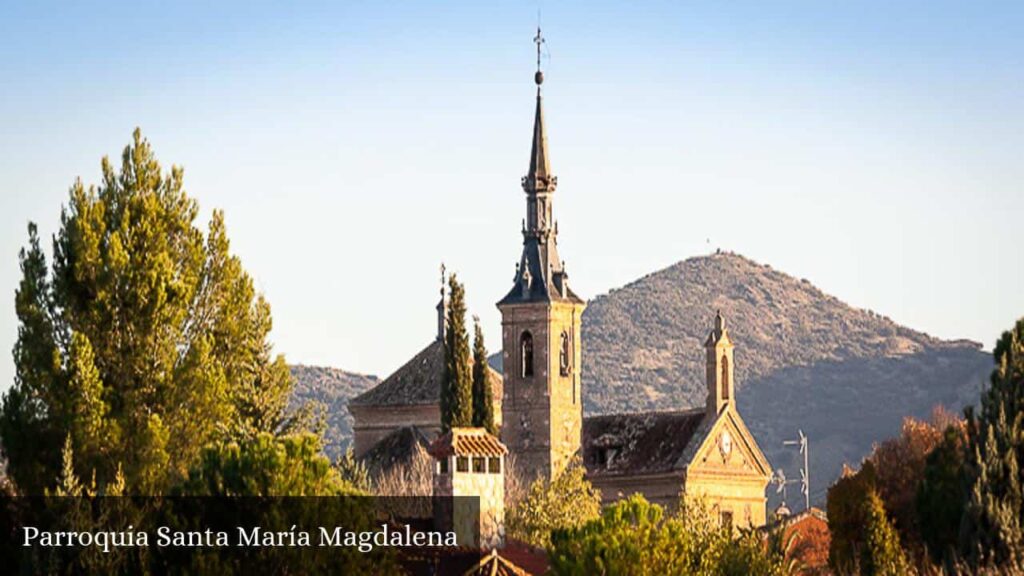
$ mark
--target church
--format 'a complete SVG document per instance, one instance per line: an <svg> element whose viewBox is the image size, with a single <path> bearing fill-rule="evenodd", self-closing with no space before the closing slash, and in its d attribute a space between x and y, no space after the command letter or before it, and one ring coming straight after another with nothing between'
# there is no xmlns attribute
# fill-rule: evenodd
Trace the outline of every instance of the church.
<svg viewBox="0 0 1024 576"><path fill-rule="evenodd" d="M558 227L553 214L553 200L558 182L552 171L543 109L542 76L538 60L536 104L528 172L521 182L526 202L526 217L522 225L523 248L510 291L496 304L502 315L501 334L503 373L490 372L496 407L500 411L501 441L519 473L554 477L579 455L591 483L600 490L605 504L638 493L661 505L676 506L682 495L701 496L724 525L759 528L766 523L766 491L772 468L736 409L733 346L724 317L718 313L709 323L709 334L705 343L707 399L704 406L687 410L583 416L581 377L581 319L587 303L571 289L565 264L558 252ZM408 448L403 444L429 445L440 433L439 395L443 378L444 293L439 308L438 339L376 387L350 401L349 408L354 420L354 450L357 457Z"/></svg>

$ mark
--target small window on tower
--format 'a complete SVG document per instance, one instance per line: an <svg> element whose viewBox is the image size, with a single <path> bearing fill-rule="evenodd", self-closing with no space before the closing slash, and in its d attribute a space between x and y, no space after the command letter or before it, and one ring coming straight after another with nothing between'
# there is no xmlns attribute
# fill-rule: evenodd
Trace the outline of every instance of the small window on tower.
<svg viewBox="0 0 1024 576"><path fill-rule="evenodd" d="M531 332L527 331L522 334L520 343L521 351L521 377L532 377L534 372L533 363L533 341Z"/></svg>
<svg viewBox="0 0 1024 576"><path fill-rule="evenodd" d="M567 332L562 332L561 337L560 360L560 372L562 376L568 376L571 372L572 368L571 359L571 341Z"/></svg>
<svg viewBox="0 0 1024 576"><path fill-rule="evenodd" d="M727 356L723 355L722 360L722 373L721 377L722 387L722 396L724 400L729 400L729 364Z"/></svg>

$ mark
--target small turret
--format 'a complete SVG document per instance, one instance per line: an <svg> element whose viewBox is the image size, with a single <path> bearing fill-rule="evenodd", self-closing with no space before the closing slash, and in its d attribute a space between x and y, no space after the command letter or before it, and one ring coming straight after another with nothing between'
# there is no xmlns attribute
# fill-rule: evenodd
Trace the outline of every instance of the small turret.
<svg viewBox="0 0 1024 576"><path fill-rule="evenodd" d="M730 403L734 401L733 354L733 345L729 336L724 317L719 310L716 315L712 329L705 344L706 352L706 378L708 391L707 404L707 412L709 417L717 416Z"/></svg>

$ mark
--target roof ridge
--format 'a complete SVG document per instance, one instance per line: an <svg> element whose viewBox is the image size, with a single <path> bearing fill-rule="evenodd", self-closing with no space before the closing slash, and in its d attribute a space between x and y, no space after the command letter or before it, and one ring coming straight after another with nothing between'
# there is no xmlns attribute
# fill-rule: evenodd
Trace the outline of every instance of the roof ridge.
<svg viewBox="0 0 1024 576"><path fill-rule="evenodd" d="M699 406L686 409L660 410L649 410L630 412L620 412L608 413L584 416L584 419L591 419L607 417L642 416L671 415L693 415L706 413L706 407Z"/></svg>

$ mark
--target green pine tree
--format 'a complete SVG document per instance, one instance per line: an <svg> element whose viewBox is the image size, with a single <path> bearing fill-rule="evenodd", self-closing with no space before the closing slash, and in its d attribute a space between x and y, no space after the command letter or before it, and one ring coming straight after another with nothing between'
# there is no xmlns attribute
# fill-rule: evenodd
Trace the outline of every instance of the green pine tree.
<svg viewBox="0 0 1024 576"><path fill-rule="evenodd" d="M474 316L473 364L472 368L473 384L473 416L472 420L473 426L485 428L490 434L498 435L498 430L495 421L493 391L488 378L488 355L479 318Z"/></svg>
<svg viewBox="0 0 1024 576"><path fill-rule="evenodd" d="M60 497L77 497L82 495L83 491L81 484L75 471L74 460L71 435L68 435L66 439L61 453L62 457L62 463L61 472L55 489L53 495Z"/></svg>
<svg viewBox="0 0 1024 576"><path fill-rule="evenodd" d="M196 226L199 205L184 192L182 168L162 169L148 143L136 129L132 143L125 148L119 171L104 157L101 183L94 187L74 182L55 237L52 267L47 265L34 224L29 226L29 244L20 254L22 279L17 290L15 310L20 325L14 353L16 375L0 406L0 439L8 459L8 471L22 494L43 494L60 476L62 446L69 435L75 445L75 467L83 478L95 476L99 489L117 481L118 466L123 464L124 491L129 494L158 494L183 478L210 441L265 432L283 433L295 427L293 415L285 411L292 380L282 357L272 358L268 337L271 326L270 308L230 249L222 213L214 212L206 233Z"/></svg>
<svg viewBox="0 0 1024 576"><path fill-rule="evenodd" d="M898 535L891 521L887 518L883 503L877 492L872 487L863 502L865 523L863 528L865 540L861 556L860 573L865 576L905 576L911 572L909 563L901 547Z"/></svg>
<svg viewBox="0 0 1024 576"><path fill-rule="evenodd" d="M466 310L464 286L457 281L456 274L449 276L449 286L450 294L447 311L447 329L445 337L445 369L443 382L441 403L442 409L442 428L447 430L453 427L471 426L473 421L473 412L472 373L470 359L469 339L466 324Z"/></svg>
<svg viewBox="0 0 1024 576"><path fill-rule="evenodd" d="M1024 456L1024 318L1017 321L1013 329L1004 333L996 345L993 353L996 367L991 376L991 387L982 394L980 411L967 410L967 445L964 469L968 488L967 501L960 533L962 552L975 567L991 565L1020 567L1024 562L1024 495L1021 466Z"/></svg>

